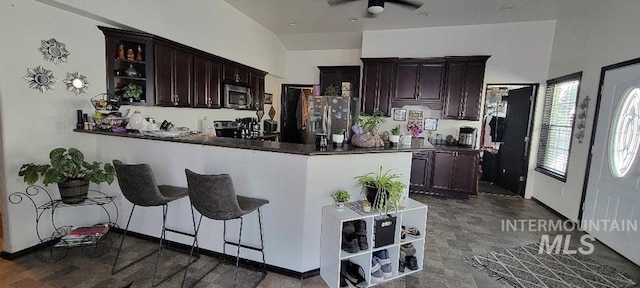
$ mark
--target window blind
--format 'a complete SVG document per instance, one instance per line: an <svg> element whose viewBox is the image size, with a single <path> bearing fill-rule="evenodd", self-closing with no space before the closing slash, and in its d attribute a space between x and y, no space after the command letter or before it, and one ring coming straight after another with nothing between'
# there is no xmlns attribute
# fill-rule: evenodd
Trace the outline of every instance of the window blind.
<svg viewBox="0 0 640 288"><path fill-rule="evenodd" d="M567 171L575 112L581 77L581 72L548 80L545 96L541 128L540 141L537 158L537 170L566 182Z"/></svg>

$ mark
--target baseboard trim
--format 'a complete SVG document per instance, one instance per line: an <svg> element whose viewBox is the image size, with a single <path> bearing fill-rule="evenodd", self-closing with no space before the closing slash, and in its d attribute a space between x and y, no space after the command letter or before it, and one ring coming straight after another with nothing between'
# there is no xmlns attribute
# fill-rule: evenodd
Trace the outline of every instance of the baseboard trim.
<svg viewBox="0 0 640 288"><path fill-rule="evenodd" d="M1 251L0 254L0 258L2 258L8 260L13 260L27 255L35 252L46 247L49 247L53 244L49 244L49 243L57 241L55 239L42 243L38 244L34 246L21 250L17 252L9 253L11 252Z"/></svg>
<svg viewBox="0 0 640 288"><path fill-rule="evenodd" d="M534 197L531 197L532 200L543 207L550 212L561 218L561 220L569 220L568 218L552 208L542 202ZM574 223L576 222L572 221L570 222L574 222Z"/></svg>
<svg viewBox="0 0 640 288"><path fill-rule="evenodd" d="M266 267L268 271L294 278L299 279L304 279L315 276L320 275L320 269L316 269L304 272L299 272L277 266L267 264ZM200 254L216 258L233 263L235 262L235 257L233 256L210 250L199 248ZM135 232L128 231L126 236L157 243L158 243L160 238ZM263 263L243 258L240 258L240 265L244 267L248 267L256 269L261 269ZM178 250L187 251L191 250L191 246L173 241L167 240L165 242L167 247L176 249ZM113 227L109 230L119 234L124 234L124 229Z"/></svg>
<svg viewBox="0 0 640 288"><path fill-rule="evenodd" d="M266 267L267 271L298 279L304 279L315 276L320 275L320 269L315 269L304 272L299 272L277 266L267 264ZM17 252L11 253L3 251L0 252L0 258L8 260L13 260L33 253L45 247L47 243L41 243ZM199 248L200 254L220 259L231 263L235 263L235 257L210 250ZM127 236L156 243L159 243L159 238L135 232L131 231L127 232ZM166 240L166 247L173 249L184 251L189 251L192 246L172 241ZM258 269L262 269L262 263L256 261L240 258L240 266ZM110 231L120 234L124 234L124 229L114 227L110 227Z"/></svg>

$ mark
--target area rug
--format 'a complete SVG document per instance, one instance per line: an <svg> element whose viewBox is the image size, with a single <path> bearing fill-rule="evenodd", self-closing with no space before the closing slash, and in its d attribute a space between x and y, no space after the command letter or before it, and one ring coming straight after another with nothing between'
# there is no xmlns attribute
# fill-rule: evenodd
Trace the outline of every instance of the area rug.
<svg viewBox="0 0 640 288"><path fill-rule="evenodd" d="M639 282L612 267L598 262L587 256L579 255L556 254L538 253L540 247L538 243L497 251L482 255L473 256L463 259L467 263L485 271L490 275L514 287L630 287Z"/></svg>

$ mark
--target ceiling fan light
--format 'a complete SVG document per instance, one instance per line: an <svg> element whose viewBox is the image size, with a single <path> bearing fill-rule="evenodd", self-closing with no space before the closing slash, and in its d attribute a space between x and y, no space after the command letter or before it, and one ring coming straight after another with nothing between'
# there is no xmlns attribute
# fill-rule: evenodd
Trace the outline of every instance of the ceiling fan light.
<svg viewBox="0 0 640 288"><path fill-rule="evenodd" d="M381 13L384 9L384 7L382 6L369 6L368 8L368 12L372 14L376 14Z"/></svg>

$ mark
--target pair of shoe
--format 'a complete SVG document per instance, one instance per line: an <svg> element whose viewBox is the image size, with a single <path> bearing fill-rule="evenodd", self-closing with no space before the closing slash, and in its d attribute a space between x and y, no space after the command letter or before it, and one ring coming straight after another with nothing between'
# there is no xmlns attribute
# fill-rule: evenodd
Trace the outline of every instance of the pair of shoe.
<svg viewBox="0 0 640 288"><path fill-rule="evenodd" d="M368 245L366 226L365 220L354 220L354 221L343 222L342 237L342 250L351 253L356 253L362 250L367 250L369 246Z"/></svg>
<svg viewBox="0 0 640 288"><path fill-rule="evenodd" d="M372 279L372 283L380 283L389 278L393 277L393 274L391 264L391 260L388 252L385 248L384 250L375 251L372 256L372 267L371 271Z"/></svg>
<svg viewBox="0 0 640 288"><path fill-rule="evenodd" d="M411 243L405 244L400 246L399 272L405 272L405 267L411 270L415 270L419 269L417 259L414 255L415 255L416 251L415 247Z"/></svg>
<svg viewBox="0 0 640 288"><path fill-rule="evenodd" d="M408 236L414 238L418 238L420 235L420 233L418 229L414 227L408 227L408 228L403 225L401 227L401 239L403 240Z"/></svg>
<svg viewBox="0 0 640 288"><path fill-rule="evenodd" d="M346 281L350 282L353 286L358 287L367 287L368 285L367 281L366 281L364 273L364 269L360 266L348 260L341 260L340 273L341 278L340 287L347 287ZM344 284L346 286L341 286Z"/></svg>

